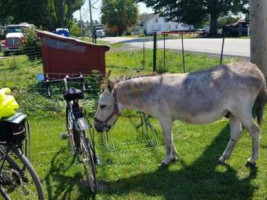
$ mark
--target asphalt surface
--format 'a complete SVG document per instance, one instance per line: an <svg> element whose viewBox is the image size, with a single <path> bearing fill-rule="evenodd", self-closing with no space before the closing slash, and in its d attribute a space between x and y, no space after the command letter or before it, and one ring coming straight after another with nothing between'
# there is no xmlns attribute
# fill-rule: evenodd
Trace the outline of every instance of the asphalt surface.
<svg viewBox="0 0 267 200"><path fill-rule="evenodd" d="M198 38L194 39L184 39L184 50L192 52L198 52L210 54L220 54L222 47L222 39L201 39ZM235 56L249 58L250 56L250 39L230 39L226 38L224 46L224 56ZM107 37L99 40L106 41L112 44L117 43L125 43L137 48L143 48L143 43L145 40L145 48L153 48L153 43L152 39L133 38L123 37ZM167 39L165 45L166 49L178 50L182 50L182 39ZM164 48L164 41L159 39L157 44L158 48Z"/></svg>

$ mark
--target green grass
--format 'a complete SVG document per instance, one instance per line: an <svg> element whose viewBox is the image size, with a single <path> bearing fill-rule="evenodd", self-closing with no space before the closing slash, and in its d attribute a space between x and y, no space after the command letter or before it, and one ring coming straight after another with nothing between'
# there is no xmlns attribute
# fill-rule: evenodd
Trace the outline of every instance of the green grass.
<svg viewBox="0 0 267 200"><path fill-rule="evenodd" d="M180 161L171 165L168 169L158 169L157 165L163 159L165 152L160 127L156 119L150 120L157 131L156 137L159 144L155 147L151 147L147 136L138 127L140 120L136 112L124 112L110 132L117 150L113 152L107 151L101 142L100 134L96 133L97 147L97 152L101 159L102 165L97 167L97 177L101 187L96 199L109 200L118 199L141 200L164 200L179 199L184 200L251 199L259 200L267 199L267 137L265 137L267 130L266 122L262 124L261 154L257 170L250 170L245 167L246 160L251 154L251 141L249 136L245 131L226 167L218 166L217 160L226 147L229 137L229 130L228 121L224 119L216 123L199 126L184 124L180 122L175 122L172 130L175 144L180 156ZM47 98L41 93L42 89L35 78L42 70L40 61L31 62L23 55L0 60L0 81L1 87L11 87L14 92L23 112L28 114L32 129L33 164L38 174L41 179L46 199L52 200L65 199L91 199L91 194L82 181L82 168L68 151L67 141L60 139L59 133L65 132L64 103L60 94L62 92L57 90L52 98ZM135 75L139 73L150 73L152 68L152 50L146 50L146 60L144 70L142 68L142 51L124 52L108 52L106 58L107 69L111 69L113 78L122 75ZM194 71L208 68L215 65L219 62L217 57L211 57L200 54L186 54L186 71ZM183 72L181 56L181 52L167 51L166 66L170 72ZM93 117L94 109L94 101L87 96L85 100L85 108ZM162 52L158 51L158 67L163 68ZM225 62L230 62L237 59L226 59ZM54 91L61 88L55 87Z"/></svg>
<svg viewBox="0 0 267 200"><path fill-rule="evenodd" d="M143 54L143 50L111 52L107 53L106 60L107 65L107 69L111 70L114 76L118 76L124 71L124 75L136 74L137 70L140 73L150 73L153 69L153 50L147 48ZM157 66L156 68L158 72L184 73L182 57L182 53L179 51L166 51L166 56L164 61L164 51L160 49L157 52ZM219 64L220 60L219 57L211 57L205 54L185 53L185 72L189 72L206 69ZM241 59L235 58L228 58L224 60L224 64L225 63L233 62ZM118 46L120 48L124 46ZM144 59L142 58L145 54Z"/></svg>

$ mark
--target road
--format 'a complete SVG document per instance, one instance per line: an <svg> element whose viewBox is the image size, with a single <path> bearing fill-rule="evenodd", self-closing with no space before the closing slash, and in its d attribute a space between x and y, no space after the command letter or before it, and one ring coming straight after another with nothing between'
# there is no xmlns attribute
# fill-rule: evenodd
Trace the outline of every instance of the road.
<svg viewBox="0 0 267 200"><path fill-rule="evenodd" d="M222 39L201 39L198 38L194 39L184 39L184 47L185 51L198 52L212 54L220 54L222 45ZM225 41L224 51L224 55L229 56L238 56L248 58L250 57L250 39L230 39L226 38ZM116 43L125 43L133 46L137 48L143 48L143 42L145 39L145 48L153 48L153 41L150 39L135 38L119 37L107 37L99 40L110 42L111 44ZM182 44L181 39L168 39L165 44L167 49L178 50L182 50ZM158 40L158 48L163 48L164 44L163 40Z"/></svg>

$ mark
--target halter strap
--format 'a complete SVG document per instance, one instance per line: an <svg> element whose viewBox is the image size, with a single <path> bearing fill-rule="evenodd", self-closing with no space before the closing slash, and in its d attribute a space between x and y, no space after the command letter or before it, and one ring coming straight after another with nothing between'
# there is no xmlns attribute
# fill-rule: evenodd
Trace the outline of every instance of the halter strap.
<svg viewBox="0 0 267 200"><path fill-rule="evenodd" d="M115 116L119 116L120 114L118 106L117 95L117 93L115 89L114 89L113 93L114 105L114 109L112 113L108 116L106 120L102 121L103 120L99 120L96 116L94 119L96 122L101 124L106 127L107 127L111 128L109 127L111 126L107 125L108 121L114 117Z"/></svg>

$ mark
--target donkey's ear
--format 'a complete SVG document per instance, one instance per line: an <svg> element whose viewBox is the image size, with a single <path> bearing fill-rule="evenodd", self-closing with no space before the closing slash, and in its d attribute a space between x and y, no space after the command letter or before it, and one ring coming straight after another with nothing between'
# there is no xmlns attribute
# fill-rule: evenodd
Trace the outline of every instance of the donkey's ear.
<svg viewBox="0 0 267 200"><path fill-rule="evenodd" d="M109 80L108 79L107 86L108 89L111 93L114 88L114 82L113 82Z"/></svg>
<svg viewBox="0 0 267 200"><path fill-rule="evenodd" d="M106 79L108 80L111 74L111 70L110 69L106 75Z"/></svg>

